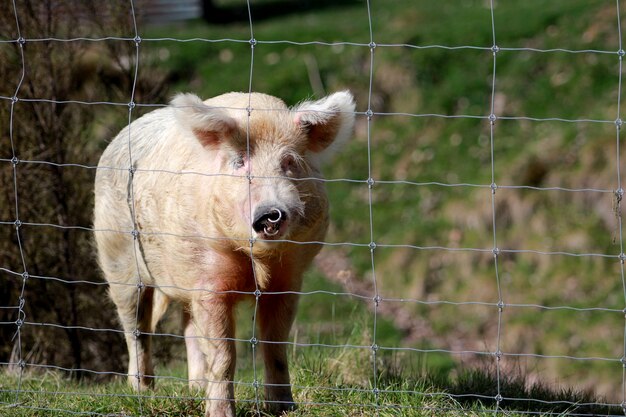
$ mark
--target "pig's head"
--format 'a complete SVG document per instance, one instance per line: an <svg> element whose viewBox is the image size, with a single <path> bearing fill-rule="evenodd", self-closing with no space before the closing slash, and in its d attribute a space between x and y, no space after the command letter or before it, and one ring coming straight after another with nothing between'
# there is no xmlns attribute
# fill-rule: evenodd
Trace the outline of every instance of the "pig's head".
<svg viewBox="0 0 626 417"><path fill-rule="evenodd" d="M219 175L208 177L209 220L222 236L238 242L240 248L245 250L250 238L256 239L255 247L261 250L275 250L278 246L267 242L291 240L300 241L321 240L325 233L328 221L328 206L323 184L319 179L319 165L337 150L353 133L355 103L350 92L338 92L317 101L306 101L290 109L279 99L264 94L230 93L203 102L193 94L177 95L172 102L177 122L181 129L188 129L202 146L204 153L200 159L213 166Z"/></svg>

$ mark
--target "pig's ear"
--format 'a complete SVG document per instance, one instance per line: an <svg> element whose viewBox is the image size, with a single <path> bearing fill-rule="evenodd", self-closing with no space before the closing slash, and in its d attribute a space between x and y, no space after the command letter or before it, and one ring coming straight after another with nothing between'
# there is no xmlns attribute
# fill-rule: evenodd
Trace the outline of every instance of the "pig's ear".
<svg viewBox="0 0 626 417"><path fill-rule="evenodd" d="M294 121L301 129L305 131L308 138L308 149L312 152L319 155L320 159L325 159L335 152L349 139L353 132L355 104L352 94L347 91L341 91L328 96L320 100L302 103L294 108Z"/></svg>
<svg viewBox="0 0 626 417"><path fill-rule="evenodd" d="M201 144L206 147L213 147L217 146L235 134L237 129L237 122L223 109L207 106L197 95L187 93L176 95L170 103L174 113L175 118L179 126L183 129L189 129Z"/></svg>

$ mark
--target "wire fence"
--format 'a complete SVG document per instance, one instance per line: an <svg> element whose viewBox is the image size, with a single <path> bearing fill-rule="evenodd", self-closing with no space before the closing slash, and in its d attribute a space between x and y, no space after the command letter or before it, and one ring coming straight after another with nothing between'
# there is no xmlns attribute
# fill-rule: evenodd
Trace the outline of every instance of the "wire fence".
<svg viewBox="0 0 626 417"><path fill-rule="evenodd" d="M442 413L448 411L441 407L411 406L387 403L386 396L395 393L422 397L489 400L495 405L490 411L499 416L508 413L501 405L532 402L577 407L585 405L571 401L548 401L538 398L515 398L504 395L502 388L511 370L502 364L507 359L555 359L574 362L603 363L621 371L621 379L609 382L616 388L610 400L587 404L626 410L626 323L623 329L623 343L619 347L620 355L616 357L566 355L547 352L521 353L507 350L503 342L507 311L519 309L555 310L574 313L599 312L623 316L626 309L598 306L552 305L530 302L508 302L503 292L502 259L507 256L525 254L546 258L565 257L605 260L619 266L617 276L606 278L621 280L624 300L626 306L626 285L621 208L624 191L621 179L621 99L624 50L622 44L620 0L615 1L614 13L619 42L612 50L520 47L504 45L499 42L499 28L508 22L496 20L494 0L488 2L492 37L490 45L429 45L379 42L380 34L374 29L378 16L373 15L370 0L362 2L368 18L360 23L369 27L369 42L294 41L287 38L281 39L256 38L254 7L248 2L249 39L163 38L143 37L143 28L136 18L138 13L132 0L128 2L127 11L132 18L134 35L127 37L29 38L27 28L22 27L17 0L12 1L17 35L16 39L0 39L0 45L10 45L18 51L21 69L14 80L0 81L15 86L14 94L0 97L3 104L9 107L8 136L1 140L9 143L11 155L0 160L12 173L13 218L0 219L0 227L13 227L16 235L15 248L19 255L22 270L15 270L0 264L0 272L21 282L17 305L0 305L0 309L12 310L15 320L1 323L14 329L14 355L2 367L17 369L16 386L2 386L3 392L14 394L14 400L4 406L34 412L55 412L76 415L111 415L92 409L76 411L27 404L22 398L33 391L22 386L29 370L47 370L124 377L126 373L103 370L70 368L30 361L22 339L23 329L40 327L124 334L121 329L66 325L30 321L26 311L29 303L28 286L35 279L71 286L85 284L99 286L109 285L101 281L34 274L29 267L29 254L22 248L23 229L52 228L86 233L120 233L134 237L138 281L132 284L139 298L144 287L141 270L141 237L147 234L157 238L168 235L167 231L139 232L133 187L136 168L131 141L132 123L138 116L138 109L163 108L163 104L137 102L136 94L138 76L145 64L139 60L145 44L186 43L249 44L249 77L241 88L251 94L255 89L255 62L258 48L264 45L311 46L332 49L343 45L369 50L367 103L360 103L356 114L366 140L367 174L365 178L331 178L324 180L327 184L346 183L367 187L367 209L366 240L359 242L291 242L295 244L322 244L328 252L347 247L369 251L366 291L348 289L343 292L320 290L295 292L302 298L320 295L330 298L347 297L367 304L371 319L371 343L357 344L347 343L337 344L301 342L296 339L284 343L295 349L359 350L368 353L371 370L371 388L293 385L295 391L313 389L334 392L359 392L370 395L371 401L348 405L374 415L389 412L403 414L416 409ZM21 199L18 172L23 166L42 165L63 169L96 170L96 166L70 162L23 159L18 150L14 119L20 102L54 105L79 105L88 110L93 106L113 106L127 109L129 161L127 166L102 168L130 172L130 209L133 226L131 230L95 230L88 225L71 225L28 221L21 216L22 207L30 203ZM614 79L615 119L515 116L499 114L496 102L499 84L498 65L502 53L541 53L549 57L554 54L605 56L619 64ZM504 184L496 169L498 134L496 127L501 121L516 121L537 124L551 122L581 125L615 126L615 180L604 188L584 185L572 187ZM373 101L376 59L380 51L399 48L410 50L474 51L491 54L489 105L481 114L450 114L377 111ZM373 120L398 116L417 119L474 120L488 127L489 183L395 180L377 178L372 163L377 141ZM617 223L615 240L618 248L615 252L547 250L503 247L500 243L498 197L508 190L530 190L545 193L586 194L592 199L613 195ZM428 187L441 187L447 189L474 189L488 192L491 247L420 246L410 243L381 241L375 225L376 190L393 185L408 186L414 194ZM29 62L23 50L33 44L78 43L126 42L133 46L135 53L130 67L135 71L126 102L69 100L55 97L29 97L22 94ZM491 257L496 300L463 301L408 298L387 295L381 289L377 253L382 250L395 251L401 249L427 253L478 254ZM424 348L384 345L379 341L380 323L386 307L398 304L416 306L453 306L461 309L479 306L488 309L497 322L494 339L484 344L494 348L482 350L464 347ZM390 388L382 383L381 357L389 353L425 354L442 353L457 357L472 355L482 357L495 371L495 395L487 395L471 392L456 394L409 389ZM251 352L252 376L250 381L232 381L235 385L250 389L254 395L248 398L236 398L239 403L249 403L259 416L262 411L262 385L255 353L259 344L270 343L259 339L256 323L260 299L265 295L280 294L263 291L256 282L256 291L245 293L255 299L250 337L231 339L239 344L248 346ZM149 415L142 403L155 395L141 390L131 394L101 394L61 391L47 393L53 396L125 397L137 401L140 415ZM339 403L310 401L304 398L295 400L299 406L324 407L347 406ZM154 338L184 339L183 335L155 332ZM197 396L174 395L162 397L169 400L194 400ZM159 380L187 381L173 376L157 376ZM176 175L204 175L192 172L172 172ZM198 239L217 239L229 237L194 236ZM548 412L526 412L530 414L552 414ZM256 242L250 238L251 250Z"/></svg>

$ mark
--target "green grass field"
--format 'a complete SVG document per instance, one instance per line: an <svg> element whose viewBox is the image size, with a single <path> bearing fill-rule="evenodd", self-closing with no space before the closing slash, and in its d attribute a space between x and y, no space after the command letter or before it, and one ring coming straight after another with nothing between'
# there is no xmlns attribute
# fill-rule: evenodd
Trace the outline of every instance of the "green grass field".
<svg viewBox="0 0 626 417"><path fill-rule="evenodd" d="M621 408L607 406L605 399L572 389L559 390L542 383L531 383L521 374L503 374L498 381L493 364L482 368L461 370L447 354L438 354L438 359L416 352L379 350L374 360L371 348L373 328L371 317L362 303L325 303L324 308L319 307L320 299L303 297L294 332L289 356L294 394L298 409L291 416L477 416L493 416L496 409L508 416L539 415L620 415ZM167 359L158 354L164 337L155 337L157 382L155 390L137 393L127 386L125 377L90 379L81 382L60 371L42 370L24 373L21 378L15 373L4 373L0 379L0 415L9 417L26 416L107 415L124 416L190 416L203 414L203 400L200 393L188 391L182 341L178 339L169 349ZM251 336L250 319L253 307L244 305L239 315L238 343L238 364L235 380L238 416L264 415L262 403L263 389L254 390L255 377L262 384L263 365L257 356L254 366L251 345L245 341ZM377 342L382 346L399 346L399 333L383 320ZM304 292L324 285L316 274L311 275ZM499 391L504 400L498 406L495 400ZM339 290L326 283L327 291ZM171 316L169 322L179 322Z"/></svg>
<svg viewBox="0 0 626 417"><path fill-rule="evenodd" d="M292 365L292 381L298 410L289 414L293 416L463 416L493 416L496 409L508 416L522 416L529 412L535 415L569 415L573 413L588 415L620 415L621 409L595 405L593 399L575 392L555 392L540 386L526 388L522 380L501 380L501 395L505 398L500 407L495 407L496 380L482 372L468 373L455 380L412 372L405 368L394 372L382 371L375 384L371 374L369 353L345 348L331 357L325 349L310 349L294 354ZM103 415L128 416L189 416L203 414L203 400L200 394L188 390L184 378L184 363L173 363L160 375L155 390L135 394L120 377L119 382L93 383L80 383L54 371L22 376L21 382L15 375L4 375L0 384L0 413L6 417L29 416ZM255 400L263 396L254 389L253 369L238 369L236 382L237 416L264 415L262 403ZM476 395L469 397L465 393L470 391Z"/></svg>

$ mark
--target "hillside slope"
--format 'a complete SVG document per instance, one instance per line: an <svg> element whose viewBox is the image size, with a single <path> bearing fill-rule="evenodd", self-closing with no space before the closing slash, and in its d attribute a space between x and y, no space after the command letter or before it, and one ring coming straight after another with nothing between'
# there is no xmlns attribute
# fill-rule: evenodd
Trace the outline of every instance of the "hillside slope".
<svg viewBox="0 0 626 417"><path fill-rule="evenodd" d="M494 363L492 352L503 351L502 368L518 370L558 386L586 388L621 401L622 364L618 363L624 352L624 290L620 261L619 203L614 192L619 187L617 143L614 120L618 118L620 60L617 10L614 1L580 0L496 2L493 29L489 1L454 2L371 2L372 37L377 45L372 56L366 4L348 1L333 9L309 10L253 23L255 40L252 89L283 97L290 105L308 96L345 88L355 91L359 111L365 113L369 102L375 114L369 124L364 114L359 117L356 138L326 171L328 179L354 179L328 183L334 217L329 242L350 244L328 247L326 251L349 260L354 279L374 283L383 304L399 304L399 310L425 324L431 339L395 339L402 347L447 351L454 364ZM251 57L249 24L246 20L226 25L156 28L150 36L239 40L235 42L157 43L168 52L161 62L182 80L177 88L209 96L229 90L248 90ZM373 239L377 245L374 254L375 275L368 245ZM488 119L492 106L497 118L492 130ZM499 49L493 66L493 32ZM494 217L498 262L494 264ZM425 363L440 363L425 352ZM324 281L315 281L316 289L325 289ZM375 180L371 192L366 181L370 177ZM147 59L157 59L157 48ZM492 173L496 191L492 199ZM498 301L506 305L500 315ZM376 295L371 284L368 298Z"/></svg>

